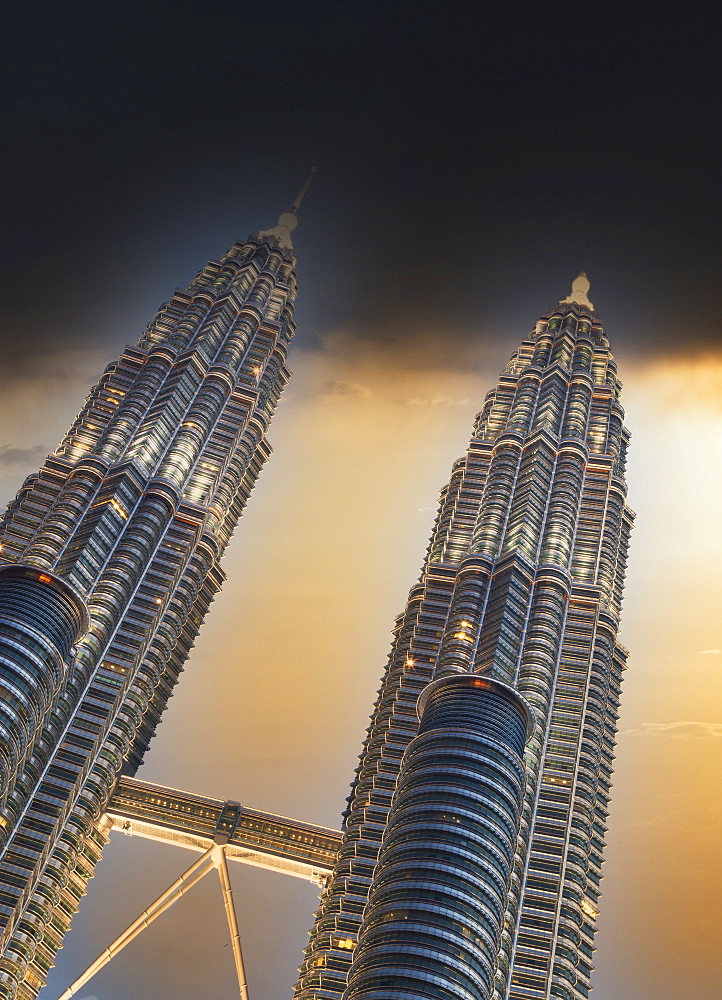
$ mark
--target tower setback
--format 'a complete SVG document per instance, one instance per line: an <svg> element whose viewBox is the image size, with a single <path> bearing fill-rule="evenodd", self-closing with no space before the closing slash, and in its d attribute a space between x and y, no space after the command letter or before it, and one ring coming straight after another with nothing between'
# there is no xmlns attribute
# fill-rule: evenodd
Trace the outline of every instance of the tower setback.
<svg viewBox="0 0 722 1000"><path fill-rule="evenodd" d="M270 449L265 434L287 378L286 355L295 330L293 309L297 288L291 235L301 197L275 228L234 245L161 308L138 342L107 368L55 453L26 481L0 522L0 919L0 998L36 997L107 839L105 806L120 773L132 775L140 764L206 613L224 578L219 562Z"/></svg>
<svg viewBox="0 0 722 1000"><path fill-rule="evenodd" d="M444 490L421 574L395 627L395 638L352 788L337 863L323 893L296 989L296 1000L334 1000L403 995L505 1000L579 1000L589 993L621 678L627 655L617 638L632 513L626 504L625 465L629 434L624 426L616 368L603 327L588 297L589 283L581 273L568 296L542 318L511 359L477 417L466 455L455 463ZM508 795L500 809L501 776L495 788L483 784L492 764L472 749L473 710L448 707L429 724L427 684L454 677L484 678L524 697L536 721L525 751L525 787L519 804L518 829L506 872L504 837L491 829L482 848L484 817L472 821L463 797L473 782L479 814L485 805L508 834L515 815ZM432 776L426 787L419 772L430 725L435 726L437 750L425 757ZM461 730L468 731L466 775L459 778L459 746L442 760ZM494 912L494 896L505 883L503 913ZM477 854L475 883L467 883L471 855ZM424 813L423 798L433 795L436 809ZM504 738L511 747L514 723L508 719Z"/></svg>

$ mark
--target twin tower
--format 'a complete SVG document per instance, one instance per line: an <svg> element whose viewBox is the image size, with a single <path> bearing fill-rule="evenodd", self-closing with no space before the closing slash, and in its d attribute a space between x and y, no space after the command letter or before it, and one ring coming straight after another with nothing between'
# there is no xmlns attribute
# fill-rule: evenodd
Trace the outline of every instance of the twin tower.
<svg viewBox="0 0 722 1000"><path fill-rule="evenodd" d="M543 1000L581 1000L589 991L621 677L627 654L616 638L632 515L625 503L624 471L627 442L615 363L582 274L567 297L541 319L513 356L477 415L467 452L451 467L420 576L401 615L354 781L335 863L325 885L296 988L297 1000ZM162 307L136 344L106 369L58 449L28 478L0 521L0 999L31 1000L41 988L107 839L106 807L120 776L136 773L209 606L223 581L221 558L270 449L265 434L289 374L285 358L295 331L293 310L297 289L292 240L300 197L275 228L237 243Z"/></svg>

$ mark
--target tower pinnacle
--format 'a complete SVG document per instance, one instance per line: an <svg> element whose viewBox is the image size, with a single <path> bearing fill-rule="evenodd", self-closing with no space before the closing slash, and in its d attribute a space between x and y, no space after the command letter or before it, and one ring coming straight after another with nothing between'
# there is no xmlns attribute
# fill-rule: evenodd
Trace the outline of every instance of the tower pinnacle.
<svg viewBox="0 0 722 1000"><path fill-rule="evenodd" d="M577 277L573 282L571 292L569 296L562 300L564 302L581 304L593 310L593 305L588 298L587 294L590 288L590 283L585 272L581 271Z"/></svg>
<svg viewBox="0 0 722 1000"><path fill-rule="evenodd" d="M307 179L295 200L290 211L296 214L310 186L313 177L318 171L318 167L312 167L310 171Z"/></svg>
<svg viewBox="0 0 722 1000"><path fill-rule="evenodd" d="M298 223L297 212L307 192L313 177L318 171L318 167L312 167L307 179L289 210L280 215L277 226L271 229L262 232L258 235L277 237L282 246L289 249L293 249L290 233L295 229Z"/></svg>

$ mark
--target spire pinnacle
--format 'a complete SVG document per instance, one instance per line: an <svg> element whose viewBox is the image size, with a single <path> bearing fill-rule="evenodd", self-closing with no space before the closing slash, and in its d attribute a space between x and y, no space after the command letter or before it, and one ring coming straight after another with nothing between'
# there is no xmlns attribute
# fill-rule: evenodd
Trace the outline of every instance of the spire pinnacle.
<svg viewBox="0 0 722 1000"><path fill-rule="evenodd" d="M292 206L290 211L296 214L309 188L314 175L318 172L318 168L314 166L310 171L307 179L296 198Z"/></svg>
<svg viewBox="0 0 722 1000"><path fill-rule="evenodd" d="M593 305L588 298L587 294L590 288L590 283L585 272L581 271L575 280L573 281L570 295L561 301L568 303L574 303L583 305L592 310L594 309Z"/></svg>
<svg viewBox="0 0 722 1000"><path fill-rule="evenodd" d="M318 171L318 167L312 167L307 179L289 210L281 214L276 227L259 233L260 236L266 236L277 237L282 246L288 249L293 249L290 233L295 229L298 223L297 213L314 176Z"/></svg>

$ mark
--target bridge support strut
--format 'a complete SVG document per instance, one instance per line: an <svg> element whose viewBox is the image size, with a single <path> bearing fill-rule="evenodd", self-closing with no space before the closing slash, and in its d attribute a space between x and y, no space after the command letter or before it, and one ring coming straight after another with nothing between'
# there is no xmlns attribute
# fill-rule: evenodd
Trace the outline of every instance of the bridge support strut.
<svg viewBox="0 0 722 1000"><path fill-rule="evenodd" d="M217 870L221 885L233 952L241 1000L249 1000L246 978L232 888L226 858L226 839L215 843L142 913L101 954L60 996L57 1000L70 1000L106 965L128 944L210 871Z"/></svg>

